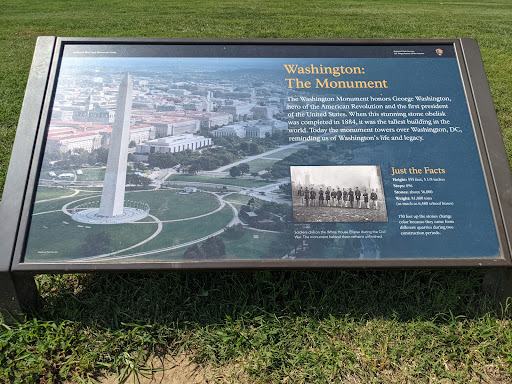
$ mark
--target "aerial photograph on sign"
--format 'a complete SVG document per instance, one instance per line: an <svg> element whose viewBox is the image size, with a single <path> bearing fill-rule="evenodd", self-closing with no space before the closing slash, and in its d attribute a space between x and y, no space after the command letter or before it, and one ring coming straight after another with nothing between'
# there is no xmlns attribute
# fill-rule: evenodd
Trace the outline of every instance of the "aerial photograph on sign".
<svg viewBox="0 0 512 384"><path fill-rule="evenodd" d="M157 56L111 47L105 49L71 44L64 52L58 74L24 254L24 263L66 262L94 263L155 261L345 259L495 257L500 250L457 60L452 46L399 47L392 46L349 54L332 50L317 57L223 57L221 50L216 57L177 57L163 46ZM472 208L478 200L480 210ZM477 219L480 227L470 225Z"/></svg>

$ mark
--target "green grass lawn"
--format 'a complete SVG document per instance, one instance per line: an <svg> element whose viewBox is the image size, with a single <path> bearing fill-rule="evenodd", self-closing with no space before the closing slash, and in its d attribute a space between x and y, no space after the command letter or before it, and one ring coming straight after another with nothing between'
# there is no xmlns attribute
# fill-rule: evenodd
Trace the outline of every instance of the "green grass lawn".
<svg viewBox="0 0 512 384"><path fill-rule="evenodd" d="M271 181L267 182L262 180L242 179L238 178L232 178L228 177L224 178L219 178L210 176L194 175L173 174L166 180L169 181L200 182L237 186L239 187L254 188L260 187L272 183Z"/></svg>
<svg viewBox="0 0 512 384"><path fill-rule="evenodd" d="M105 176L105 168L82 168L82 175L77 175L77 181L103 181Z"/></svg>
<svg viewBox="0 0 512 384"><path fill-rule="evenodd" d="M40 186L37 191L36 200L37 201L52 199L64 197L71 195L75 192L72 189L62 188L44 187Z"/></svg>
<svg viewBox="0 0 512 384"><path fill-rule="evenodd" d="M302 149L303 146L302 145L291 148L283 149L283 150L273 153L267 157L273 158L280 159L282 159L296 152L301 149Z"/></svg>
<svg viewBox="0 0 512 384"><path fill-rule="evenodd" d="M211 194L198 192L185 195L178 194L176 190L158 190L154 191L126 193L126 199L146 203L150 206L150 213L163 221L168 220L174 220L202 215L215 210L220 206L218 199Z"/></svg>
<svg viewBox="0 0 512 384"><path fill-rule="evenodd" d="M250 172L259 172L267 168L269 168L278 160L262 159L257 159L246 163L250 166Z"/></svg>
<svg viewBox="0 0 512 384"><path fill-rule="evenodd" d="M145 244L119 255L153 250L177 245L197 239L215 232L221 229L231 221L233 214L231 207L225 206L222 210L206 217L186 221L178 222L164 223L162 231L157 237ZM139 226L144 227L152 224L140 224ZM142 258L146 260L152 259L152 256Z"/></svg>
<svg viewBox="0 0 512 384"><path fill-rule="evenodd" d="M15 326L0 326L0 383L79 383L101 378L101 372L117 373L121 380L125 372L143 372L146 356L185 356L198 364L199 371L214 383L462 383L512 383L512 326L510 306L497 311L482 289L483 270L436 270L338 271L236 271L42 275L35 276L42 299L40 307L28 313L26 320ZM217 1L83 1L71 0L25 1L3 0L0 6L0 188L2 192L36 39L38 35L77 36L248 38L478 38L508 156L512 163L512 3L508 1L423 1L391 0L357 1L353 0ZM36 210L58 209L66 199L36 205ZM218 218L220 224L230 216L226 207ZM185 231L178 225L166 226L166 230ZM197 220L206 233L208 222Z"/></svg>
<svg viewBox="0 0 512 384"><path fill-rule="evenodd" d="M226 201L232 202L234 206L237 210L239 213L241 205L246 205L248 202L252 197L241 194L235 193L231 193L233 194L229 194L223 199ZM257 207L261 202L263 201L257 198L254 198Z"/></svg>
<svg viewBox="0 0 512 384"><path fill-rule="evenodd" d="M272 241L276 241L280 238L280 234L261 232L247 229L243 231L243 236L239 238L231 238L223 234L222 237L226 245L226 258L258 259L269 251Z"/></svg>
<svg viewBox="0 0 512 384"><path fill-rule="evenodd" d="M80 193L72 197L65 197L50 201L45 201L34 204L33 213L38 213L50 211L57 210L61 209L65 204L76 201L81 199L88 198L88 199L75 203L80 204L87 201L99 200L101 197L101 193L80 192Z"/></svg>
<svg viewBox="0 0 512 384"><path fill-rule="evenodd" d="M134 245L150 236L156 229L156 224L149 224L139 225L135 228L135 224L108 225L89 225L75 222L67 215L61 212L55 212L33 217L31 227L32 231L29 235L26 251L26 260L30 262L36 262L68 260L82 256L83 245L88 242L88 236L106 233L110 240L110 244L104 248L100 248L97 253L90 254L90 256L116 251ZM76 239L71 243L69 239Z"/></svg>
<svg viewBox="0 0 512 384"><path fill-rule="evenodd" d="M74 222L70 217L61 212L56 212L34 216L31 226L35 229L30 235L27 247L27 260L31 262L68 259L77 258L88 235L102 232L107 233L111 240L110 246L99 253L105 253L119 250L134 245L150 236L156 229L156 225L149 220L150 224L96 225L88 225ZM177 194L175 189L126 193L126 199L147 203L150 207L150 213L162 220L174 220L198 216L212 212L221 206L215 196L207 193L194 193L186 195ZM153 240L143 245L126 252L130 253L168 247L199 238L223 228L232 219L232 210L228 206L220 211L205 217L183 222L166 223L161 233ZM46 212L59 209L65 204L74 200L73 198L64 198L59 200L37 204L35 212ZM75 205L95 199L92 198L69 205L70 212ZM83 198L76 195L76 200ZM69 239L77 239L70 243Z"/></svg>

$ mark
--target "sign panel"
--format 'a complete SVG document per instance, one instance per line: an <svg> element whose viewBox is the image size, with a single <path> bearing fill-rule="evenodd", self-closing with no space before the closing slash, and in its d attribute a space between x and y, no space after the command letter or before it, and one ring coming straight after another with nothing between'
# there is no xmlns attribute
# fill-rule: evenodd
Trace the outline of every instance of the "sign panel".
<svg viewBox="0 0 512 384"><path fill-rule="evenodd" d="M312 42L101 41L72 40L58 41L45 105L48 115L39 128L40 146L30 172L34 175L25 200L26 224L22 229L16 268L128 268L202 268L463 265L503 265L509 263L509 250L499 191L493 178L481 123L491 105L480 105L473 94L462 41ZM489 135L499 136L498 126L491 126Z"/></svg>

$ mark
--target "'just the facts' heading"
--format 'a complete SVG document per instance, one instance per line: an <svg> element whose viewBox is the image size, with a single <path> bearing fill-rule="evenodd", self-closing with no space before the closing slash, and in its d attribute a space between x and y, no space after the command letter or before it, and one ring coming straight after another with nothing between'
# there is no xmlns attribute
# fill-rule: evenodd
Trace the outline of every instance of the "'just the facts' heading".
<svg viewBox="0 0 512 384"><path fill-rule="evenodd" d="M350 67L344 66L330 66L316 65L312 64L307 66L300 66L297 64L283 64L288 74L295 75L301 75L301 77L294 77L284 78L288 88L296 89L313 88L323 88L327 89L332 88L388 88L388 84L387 80L344 80L334 79L342 76L361 75L365 75L365 68L357 66ZM311 80L306 80L302 75L329 75L322 78L317 77Z"/></svg>

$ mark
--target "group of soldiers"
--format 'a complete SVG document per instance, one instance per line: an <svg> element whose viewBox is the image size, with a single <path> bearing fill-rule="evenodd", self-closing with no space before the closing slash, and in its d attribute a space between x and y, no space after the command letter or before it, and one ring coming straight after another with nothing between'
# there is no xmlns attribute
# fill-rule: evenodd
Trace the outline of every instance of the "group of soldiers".
<svg viewBox="0 0 512 384"><path fill-rule="evenodd" d="M374 188L369 194L366 189L363 189L363 193L357 186L354 191L350 187L348 191L344 188L341 190L338 186L337 190L327 188L324 192L321 187L318 192L318 193L312 188L307 187L304 189L300 186L297 193L298 199L302 206L317 206L317 199L318 201L318 206L335 207L365 208L368 209L377 209L377 203L378 197Z"/></svg>

